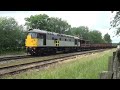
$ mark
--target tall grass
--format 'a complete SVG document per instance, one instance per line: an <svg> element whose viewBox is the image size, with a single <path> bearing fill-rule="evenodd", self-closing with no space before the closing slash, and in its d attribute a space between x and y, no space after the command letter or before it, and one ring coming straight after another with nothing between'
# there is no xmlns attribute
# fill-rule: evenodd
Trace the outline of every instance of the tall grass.
<svg viewBox="0 0 120 90"><path fill-rule="evenodd" d="M113 50L109 50L107 51L106 51L90 55L88 55L84 56L84 55L79 57L76 59L72 60L68 62L66 62L59 64L55 64L54 66L48 67L48 68L44 70L40 70L38 69L36 70L23 73L16 75L3 77L5 78L12 79L12 78L21 79L99 79L99 75L101 71L107 70L108 66L108 58L111 54L112 55Z"/></svg>
<svg viewBox="0 0 120 90"><path fill-rule="evenodd" d="M20 49L22 50L12 50L0 51L0 56L3 55L13 55L24 54L25 53L25 49Z"/></svg>

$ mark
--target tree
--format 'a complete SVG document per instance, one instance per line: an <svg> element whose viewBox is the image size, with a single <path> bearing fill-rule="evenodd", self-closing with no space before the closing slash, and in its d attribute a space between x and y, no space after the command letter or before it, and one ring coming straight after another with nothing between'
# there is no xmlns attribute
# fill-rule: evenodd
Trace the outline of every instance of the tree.
<svg viewBox="0 0 120 90"><path fill-rule="evenodd" d="M26 22L25 26L26 24L28 28L38 29L45 30L58 33L65 33L65 30L69 30L71 27L72 26L68 24L67 21L62 20L61 18L53 17L49 17L49 16L45 14L42 14L38 15L30 16L29 18L25 18Z"/></svg>
<svg viewBox="0 0 120 90"><path fill-rule="evenodd" d="M94 31L90 31L90 36L89 41L90 39L91 43L105 43L103 39L102 40L102 36L101 32L100 32L96 30L92 30Z"/></svg>
<svg viewBox="0 0 120 90"><path fill-rule="evenodd" d="M67 29L68 31L71 27L72 26L68 24L67 21L65 21L60 18L55 17L51 17L50 19L49 17L48 27L48 31L50 31L58 33L65 33Z"/></svg>
<svg viewBox="0 0 120 90"><path fill-rule="evenodd" d="M1 48L0 49L2 51L10 50L13 50L22 45L23 41L22 43L23 38L23 34L21 33L23 33L22 28L23 30L22 26L19 26L15 20L14 18L0 17L0 42L1 40L0 45Z"/></svg>
<svg viewBox="0 0 120 90"><path fill-rule="evenodd" d="M33 15L35 16L31 15L28 19L28 17L24 19L26 20L25 26L26 24L28 29L32 28L35 29L33 28L37 29L41 29L46 30L47 29L47 25L49 18L49 16L45 14L41 15L42 14L38 15Z"/></svg>
<svg viewBox="0 0 120 90"><path fill-rule="evenodd" d="M89 31L88 27L84 26L79 26L81 27L75 27L71 28L71 32L73 36L74 35L77 36L86 40L87 39L89 39Z"/></svg>
<svg viewBox="0 0 120 90"><path fill-rule="evenodd" d="M120 26L119 28L120 22L120 11L116 11L116 13L112 21L110 22L111 28L116 28L117 29L116 34L117 35L119 35L120 33ZM112 11L112 13L113 13L113 12Z"/></svg>
<svg viewBox="0 0 120 90"><path fill-rule="evenodd" d="M79 26L81 27L77 27L71 28L72 35L71 33L71 35L77 36L85 40L88 40L92 43L105 43L105 42L102 38L102 33L96 30L90 31L89 32L89 28L85 26Z"/></svg>
<svg viewBox="0 0 120 90"><path fill-rule="evenodd" d="M108 33L104 35L104 39L106 43L111 43L112 40L111 39L109 34Z"/></svg>

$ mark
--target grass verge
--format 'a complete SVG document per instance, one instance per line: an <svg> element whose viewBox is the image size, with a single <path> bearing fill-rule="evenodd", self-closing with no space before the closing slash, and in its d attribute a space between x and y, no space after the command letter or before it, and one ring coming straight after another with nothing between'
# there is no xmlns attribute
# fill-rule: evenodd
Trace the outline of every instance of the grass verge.
<svg viewBox="0 0 120 90"><path fill-rule="evenodd" d="M47 69L41 70L37 69L33 71L30 71L26 72L11 76L12 75L8 75L2 78L9 79L99 79L99 76L100 72L105 71L107 70L108 66L108 57L112 55L112 54L115 49L111 49L113 50L108 50L106 51L93 54L88 55L84 55L78 56L76 59L72 60L74 59L67 61L65 61L59 64L55 64L51 66L46 68Z"/></svg>
<svg viewBox="0 0 120 90"><path fill-rule="evenodd" d="M5 55L3 56L8 55L20 55L25 54L25 50L21 50L19 51L4 51L0 53L0 56L2 56Z"/></svg>

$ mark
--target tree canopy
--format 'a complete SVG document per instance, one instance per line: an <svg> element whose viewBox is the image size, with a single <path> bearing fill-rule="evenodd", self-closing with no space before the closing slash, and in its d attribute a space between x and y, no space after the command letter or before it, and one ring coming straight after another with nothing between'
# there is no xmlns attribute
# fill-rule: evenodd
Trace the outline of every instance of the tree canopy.
<svg viewBox="0 0 120 90"><path fill-rule="evenodd" d="M14 49L18 47L21 47L22 43L23 45L24 36L22 32L23 32L23 27L18 25L14 18L12 18L0 17L0 45L1 49L0 50Z"/></svg>
<svg viewBox="0 0 120 90"><path fill-rule="evenodd" d="M84 26L79 26L81 27L75 27L71 28L71 32L73 36L74 35L84 39L89 39L89 31L88 27Z"/></svg>
<svg viewBox="0 0 120 90"><path fill-rule="evenodd" d="M120 23L120 11L116 11L115 13L116 13L112 21L110 22L111 28L116 28L117 30L116 31L116 35L119 35L120 33L120 25L119 27ZM113 12L112 11L112 13L113 13Z"/></svg>
<svg viewBox="0 0 120 90"><path fill-rule="evenodd" d="M102 33L100 31L96 30L88 30L90 29L86 26L79 26L81 27L77 27L71 28L71 31L72 35L77 36L83 39L88 40L92 43L105 43L105 42L102 37Z"/></svg>
<svg viewBox="0 0 120 90"><path fill-rule="evenodd" d="M101 32L97 30L92 30L94 31L90 31L90 38L89 36L91 43L105 43L102 37L102 33Z"/></svg>
<svg viewBox="0 0 120 90"><path fill-rule="evenodd" d="M108 33L104 35L104 39L106 43L111 43L112 40L111 39L109 34Z"/></svg>
<svg viewBox="0 0 120 90"><path fill-rule="evenodd" d="M72 26L68 24L67 21L62 20L61 18L53 17L49 17L48 15L44 14L39 14L41 15L36 15L25 18L26 22L25 26L26 24L28 28L31 28L44 30L58 33L63 33L66 31L64 30L69 30L71 27Z"/></svg>

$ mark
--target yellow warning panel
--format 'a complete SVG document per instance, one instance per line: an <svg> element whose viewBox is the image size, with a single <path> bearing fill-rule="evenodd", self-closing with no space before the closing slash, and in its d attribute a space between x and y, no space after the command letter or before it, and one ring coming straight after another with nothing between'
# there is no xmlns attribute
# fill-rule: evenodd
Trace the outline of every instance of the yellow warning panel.
<svg viewBox="0 0 120 90"><path fill-rule="evenodd" d="M55 40L56 47L57 46L59 46L59 40Z"/></svg>
<svg viewBox="0 0 120 90"><path fill-rule="evenodd" d="M31 35L28 35L25 42L25 46L28 47L37 47L38 45L38 39L36 38L31 38Z"/></svg>

